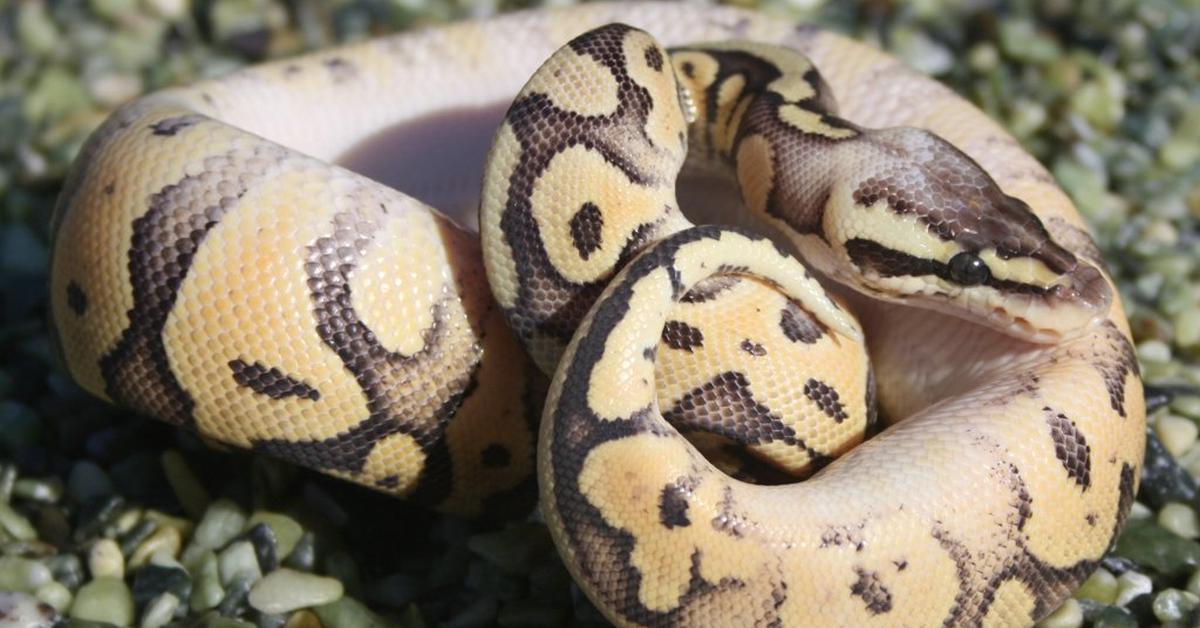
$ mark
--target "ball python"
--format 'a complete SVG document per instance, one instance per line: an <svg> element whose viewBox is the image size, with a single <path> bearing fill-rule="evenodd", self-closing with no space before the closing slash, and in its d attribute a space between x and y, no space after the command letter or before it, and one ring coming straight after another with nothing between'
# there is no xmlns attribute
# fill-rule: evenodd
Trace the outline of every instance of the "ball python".
<svg viewBox="0 0 1200 628"><path fill-rule="evenodd" d="M730 8L634 2L526 12L409 33L259 66L140 98L117 110L82 147L52 218L51 311L57 351L75 380L103 399L233 445L251 448L443 509L476 514L498 506L536 467L542 512L576 582L611 621L623 625L1022 625L1048 614L1090 573L1122 527L1139 481L1146 413L1122 306L1082 220L1046 171L995 123L944 87L871 48L819 29ZM807 480L783 485L733 480L697 452L720 450L727 439ZM788 413L856 427L819 443L782 419ZM681 166L721 183L680 204L673 186ZM395 149L385 172L360 165L385 140ZM462 209L479 201L479 237L469 215L456 220L431 208ZM693 226L687 218L715 209L718 220L755 226ZM748 213L723 214L730 188L740 188ZM806 363L785 360L808 345L820 350ZM866 431L880 432L831 462ZM480 147L498 126L485 167ZM794 248L816 274L788 255Z"/></svg>

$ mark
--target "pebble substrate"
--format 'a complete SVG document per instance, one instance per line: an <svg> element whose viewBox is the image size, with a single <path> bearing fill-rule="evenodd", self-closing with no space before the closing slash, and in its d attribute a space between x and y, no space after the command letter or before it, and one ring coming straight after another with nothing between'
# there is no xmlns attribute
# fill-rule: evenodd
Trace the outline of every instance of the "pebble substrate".
<svg viewBox="0 0 1200 628"><path fill-rule="evenodd" d="M398 0L31 0L0 5L0 433L0 625L145 626L522 626L597 625L604 622L572 585L542 525L534 519L468 521L431 513L272 460L210 449L193 437L106 407L83 394L53 366L45 332L47 219L66 167L88 133L118 104L148 90L230 70L247 63L469 15L484 15L530 2ZM1200 0L890 1L744 1L748 5L825 25L880 45L952 86L999 120L1049 168L1088 218L1118 282L1133 326L1144 376L1153 385L1200 386L1200 10ZM1044 626L1196 625L1200 611L1200 444L1200 396L1180 395L1152 415L1146 472L1130 524L1104 565Z"/></svg>

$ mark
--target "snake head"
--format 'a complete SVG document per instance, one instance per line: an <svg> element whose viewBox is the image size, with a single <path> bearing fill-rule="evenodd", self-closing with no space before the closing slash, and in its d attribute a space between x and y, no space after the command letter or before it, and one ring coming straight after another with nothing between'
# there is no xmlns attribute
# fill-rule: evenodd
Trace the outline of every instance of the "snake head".
<svg viewBox="0 0 1200 628"><path fill-rule="evenodd" d="M869 295L943 311L990 325L1008 334L1039 342L1055 340L1109 312L1113 293L1103 271L1053 239L1038 214L1025 201L1005 194L980 165L949 143L928 132L906 127L865 132L861 148L842 153L851 156L839 160L847 183L834 186L823 219L830 263L820 264L831 276Z"/></svg>

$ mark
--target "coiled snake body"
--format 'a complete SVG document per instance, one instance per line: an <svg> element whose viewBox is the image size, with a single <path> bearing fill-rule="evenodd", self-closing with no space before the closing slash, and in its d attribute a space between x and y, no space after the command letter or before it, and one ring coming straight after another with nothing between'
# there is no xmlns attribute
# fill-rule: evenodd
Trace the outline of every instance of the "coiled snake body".
<svg viewBox="0 0 1200 628"><path fill-rule="evenodd" d="M1145 418L1140 382L1120 304L1078 214L1042 168L981 112L883 54L833 35L738 10L632 3L526 13L379 40L153 94L120 108L85 145L58 204L52 267L53 320L64 361L80 384L101 397L229 443L263 451L445 509L479 513L530 476L537 414L546 405L536 449L542 509L562 556L583 590L615 623L723 625L1002 625L1030 623L1051 610L1088 575L1118 533L1132 502L1141 465ZM381 129L481 128L500 124L482 179L480 238L407 194L335 165ZM739 187L757 227L692 227L680 211L674 180L684 165ZM419 160L392 162L399 187L437 205L478 184L470 167L437 173L445 144L413 141ZM838 289L832 297L785 250L789 245ZM877 409L887 429L860 445ZM814 473L803 483L771 486L776 476ZM687 439L739 478L719 472ZM704 193L701 205L721 205L720 195ZM535 364L554 376L548 392Z"/></svg>

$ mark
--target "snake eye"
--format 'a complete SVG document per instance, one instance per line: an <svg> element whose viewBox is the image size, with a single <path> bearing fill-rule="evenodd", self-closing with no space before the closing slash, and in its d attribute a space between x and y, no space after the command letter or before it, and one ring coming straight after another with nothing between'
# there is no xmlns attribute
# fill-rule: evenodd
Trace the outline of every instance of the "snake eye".
<svg viewBox="0 0 1200 628"><path fill-rule="evenodd" d="M968 252L960 252L951 258L948 265L952 280L963 285L978 285L987 281L991 276L990 270L985 262L975 254Z"/></svg>

